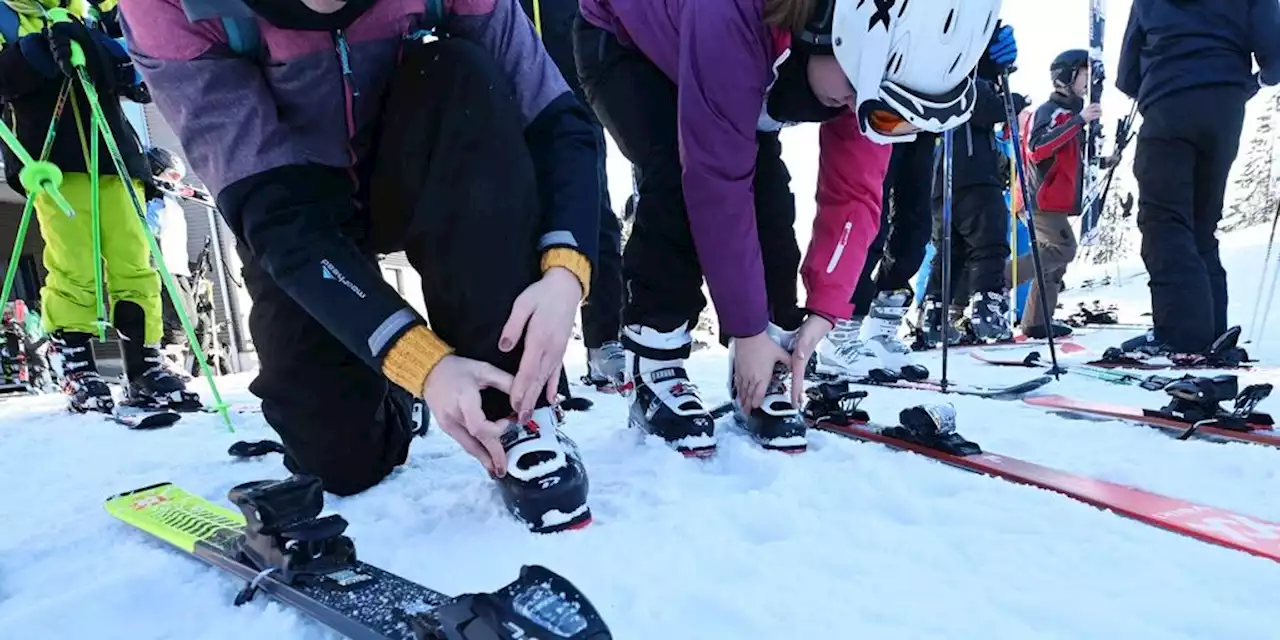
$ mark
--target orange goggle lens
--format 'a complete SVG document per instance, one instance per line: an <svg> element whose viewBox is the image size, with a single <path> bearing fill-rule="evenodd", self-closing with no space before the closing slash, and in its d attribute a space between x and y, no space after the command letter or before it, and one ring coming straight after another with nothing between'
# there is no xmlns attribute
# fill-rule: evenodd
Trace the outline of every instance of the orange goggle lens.
<svg viewBox="0 0 1280 640"><path fill-rule="evenodd" d="M906 120L894 111L883 108L873 108L867 114L867 122L871 129L882 136L904 136L918 133L921 129Z"/></svg>

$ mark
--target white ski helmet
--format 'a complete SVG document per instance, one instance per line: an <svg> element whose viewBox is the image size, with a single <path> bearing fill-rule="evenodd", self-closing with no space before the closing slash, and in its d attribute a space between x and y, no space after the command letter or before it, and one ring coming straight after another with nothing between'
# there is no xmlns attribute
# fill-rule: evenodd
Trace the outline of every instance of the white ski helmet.
<svg viewBox="0 0 1280 640"><path fill-rule="evenodd" d="M831 47L857 95L855 108L863 134L881 144L913 141L920 130L937 133L960 126L970 118L975 100L974 71L997 26L1002 0L836 0L831 28Z"/></svg>

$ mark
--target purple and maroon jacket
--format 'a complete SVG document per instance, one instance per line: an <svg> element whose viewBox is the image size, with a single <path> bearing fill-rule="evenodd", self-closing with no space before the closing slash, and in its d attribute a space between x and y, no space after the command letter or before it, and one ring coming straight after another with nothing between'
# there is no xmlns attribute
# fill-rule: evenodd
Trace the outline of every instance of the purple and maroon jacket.
<svg viewBox="0 0 1280 640"><path fill-rule="evenodd" d="M410 327L424 323L330 220L329 207L351 207L299 176L320 166L360 173L369 163L378 111L407 37L421 32L425 0L379 0L345 29L333 32L280 29L258 17L239 0L124 0L121 4L130 51L165 118L177 134L195 173L211 190L241 244L294 299L349 348L377 368L388 347ZM599 212L598 147L585 112L573 96L516 0L444 0L443 18L435 27L439 35L471 41L490 53L511 81L527 133L526 137L539 179L543 218L541 248L571 247L594 261ZM259 28L262 59L236 54L229 45L222 19L255 19ZM337 297L320 278L337 272L360 295L356 305Z"/></svg>

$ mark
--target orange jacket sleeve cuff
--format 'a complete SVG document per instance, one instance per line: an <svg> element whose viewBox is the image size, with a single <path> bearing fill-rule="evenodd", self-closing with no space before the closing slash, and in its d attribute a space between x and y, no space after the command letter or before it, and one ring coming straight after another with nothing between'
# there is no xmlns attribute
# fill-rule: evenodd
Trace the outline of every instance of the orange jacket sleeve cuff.
<svg viewBox="0 0 1280 640"><path fill-rule="evenodd" d="M419 325L409 329L395 342L384 357L382 363L382 371L387 378L416 397L422 397L426 379L437 364L454 350L427 327Z"/></svg>
<svg viewBox="0 0 1280 640"><path fill-rule="evenodd" d="M582 298L586 299L589 293L592 271L591 265L587 257L580 252L573 249L562 247L555 247L544 252L541 258L541 270L544 274L553 267L562 267L571 272L579 280L582 290Z"/></svg>

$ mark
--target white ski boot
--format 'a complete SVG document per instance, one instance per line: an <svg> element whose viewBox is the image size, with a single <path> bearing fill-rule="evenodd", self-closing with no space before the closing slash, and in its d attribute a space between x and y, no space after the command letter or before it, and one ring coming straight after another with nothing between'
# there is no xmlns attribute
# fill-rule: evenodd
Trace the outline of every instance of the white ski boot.
<svg viewBox="0 0 1280 640"><path fill-rule="evenodd" d="M820 341L806 373L812 381L828 381L832 379L861 380L867 378L872 370L881 367L879 360L871 356L860 336L863 321L862 317L839 321L831 331Z"/></svg>
<svg viewBox="0 0 1280 640"><path fill-rule="evenodd" d="M714 421L684 367L684 359L678 356L660 360L641 356L628 348L626 355L626 380L622 388L632 395L629 412L629 425L661 438L680 453L690 457L710 457L715 451ZM684 325L669 333L638 325L629 325L623 329L625 338L637 348L652 353L686 352L693 338Z"/></svg>
<svg viewBox="0 0 1280 640"><path fill-rule="evenodd" d="M867 318L862 328L863 359L872 359L878 362L880 368L885 369L906 380L923 380L930 374L926 368L913 362L912 349L900 338L900 331L911 301L912 295L909 289L879 292L871 304Z"/></svg>

